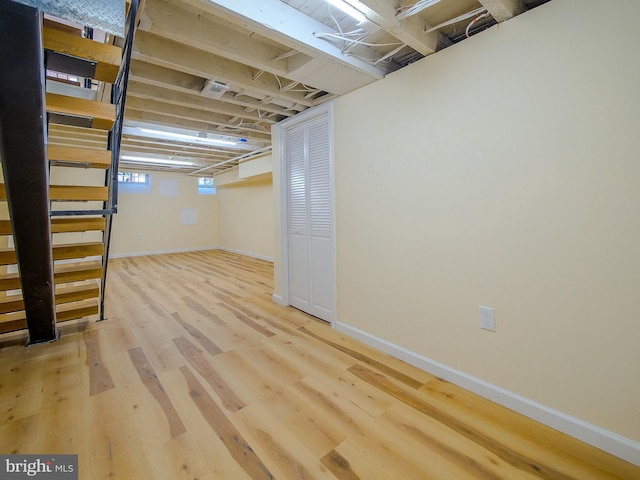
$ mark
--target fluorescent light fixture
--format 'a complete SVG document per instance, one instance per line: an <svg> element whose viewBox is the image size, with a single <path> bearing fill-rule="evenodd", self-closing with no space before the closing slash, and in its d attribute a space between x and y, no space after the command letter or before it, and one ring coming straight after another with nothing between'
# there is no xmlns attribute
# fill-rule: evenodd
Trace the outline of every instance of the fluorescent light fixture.
<svg viewBox="0 0 640 480"><path fill-rule="evenodd" d="M365 22L367 19L363 13L355 8L344 0L326 0L330 5L334 6L342 11L356 20L360 23Z"/></svg>
<svg viewBox="0 0 640 480"><path fill-rule="evenodd" d="M207 138L202 138L190 135L176 133L157 130L148 129L144 128L140 128L140 131L144 133L148 133L171 138L183 139L191 142L200 143L210 144L215 145L230 145L228 146L236 145L236 142L230 141Z"/></svg>
<svg viewBox="0 0 640 480"><path fill-rule="evenodd" d="M127 160L137 162L172 165L183 166L192 166L193 162L175 160L165 159L161 159L146 157L142 157L126 155L121 155L120 158L122 160Z"/></svg>

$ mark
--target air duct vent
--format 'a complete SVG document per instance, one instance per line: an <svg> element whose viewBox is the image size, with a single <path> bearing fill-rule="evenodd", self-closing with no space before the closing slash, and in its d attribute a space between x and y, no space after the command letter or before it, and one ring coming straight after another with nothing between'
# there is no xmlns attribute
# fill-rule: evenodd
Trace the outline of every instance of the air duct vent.
<svg viewBox="0 0 640 480"><path fill-rule="evenodd" d="M230 86L226 83L215 80L208 80L205 84L201 91L201 95L211 98L220 98Z"/></svg>

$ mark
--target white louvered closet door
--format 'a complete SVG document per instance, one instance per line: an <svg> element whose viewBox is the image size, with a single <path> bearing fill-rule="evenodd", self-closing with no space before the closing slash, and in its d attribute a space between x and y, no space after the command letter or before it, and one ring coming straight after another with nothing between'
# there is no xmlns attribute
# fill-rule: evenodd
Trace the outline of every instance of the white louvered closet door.
<svg viewBox="0 0 640 480"><path fill-rule="evenodd" d="M288 234L289 256L289 289L291 305L327 321L332 321L335 309L335 287L332 192L329 124L327 114L287 130L286 144L288 189Z"/></svg>

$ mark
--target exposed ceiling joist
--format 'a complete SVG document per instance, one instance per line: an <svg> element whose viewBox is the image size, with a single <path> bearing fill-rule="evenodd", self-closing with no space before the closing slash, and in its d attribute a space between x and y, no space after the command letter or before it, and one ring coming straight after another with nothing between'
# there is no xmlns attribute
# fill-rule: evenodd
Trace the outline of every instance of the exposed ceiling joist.
<svg viewBox="0 0 640 480"><path fill-rule="evenodd" d="M222 126L226 126L232 123L236 123L236 129L239 135L243 135L243 132L252 132L257 133L270 132L270 127L263 126L240 117L237 120L230 116L204 111L200 109L180 106L167 103L158 99L154 100L143 99L132 97L127 100L127 108L134 110L142 110L153 113L159 113L165 115L205 122L216 125Z"/></svg>
<svg viewBox="0 0 640 480"><path fill-rule="evenodd" d="M525 5L523 0L480 0L480 2L494 18L498 22L503 22L525 11Z"/></svg>
<svg viewBox="0 0 640 480"><path fill-rule="evenodd" d="M450 45L451 41L444 37L440 32L436 31L425 33L430 27L420 18L415 16L399 21L396 18L396 4L398 3L393 0L360 0L359 4L367 8L362 11L367 18L404 43L425 56L434 53L439 49Z"/></svg>
<svg viewBox="0 0 640 480"><path fill-rule="evenodd" d="M156 98L162 98L165 103L184 107L197 108L207 111L232 116L230 117L239 116L257 122L272 123L276 123L276 119L270 119L265 116L262 116L255 111L248 111L239 106L218 101L200 96L196 94L187 94L155 86L151 86L140 83L136 81L130 81L127 92L130 97L152 100Z"/></svg>
<svg viewBox="0 0 640 480"><path fill-rule="evenodd" d="M247 32L241 32L237 29L231 28L227 22L215 21L213 16L207 14L201 10L185 5L174 5L165 1L154 1L148 3L142 18L139 29L219 56L279 75L284 75L288 74L287 60L278 58L289 49L278 48L273 44L268 44Z"/></svg>
<svg viewBox="0 0 640 480"><path fill-rule="evenodd" d="M204 85L205 79L197 76L144 62L140 60L133 60L131 64L130 76L130 80L147 85L156 86L167 89L189 94L198 94ZM299 109L290 109L272 104L264 104L260 103L259 99L239 95L235 92L227 92L218 100L248 108L257 108L264 111L279 115L290 116L308 107L299 105ZM290 107L298 106L297 102L289 102ZM262 94L265 99L268 95Z"/></svg>
<svg viewBox="0 0 640 480"><path fill-rule="evenodd" d="M282 98L294 103L299 103L308 107L313 106L315 101L306 99L301 92L282 91L277 79L272 75L262 75L254 80L255 70L246 65L235 62L204 51L195 49L173 41L144 32L137 32L132 57L146 62L195 75L207 79L216 78L230 82L239 87L257 91L272 96Z"/></svg>
<svg viewBox="0 0 640 480"><path fill-rule="evenodd" d="M293 8L278 0L261 0L258 5L254 0L184 0L185 2L233 22L239 22L244 27L261 35L270 37L289 47L312 57L323 56L359 74L361 78L361 86L384 77L388 70L382 69L356 57L343 54L339 47L314 35L321 32L339 34L339 32ZM305 82L307 78L297 78L296 69L304 67L304 62L291 61L295 68L289 68L287 78L294 80ZM380 56L376 51L366 48L361 48L361 56L367 58L375 58ZM321 85L316 86L331 91Z"/></svg>
<svg viewBox="0 0 640 480"><path fill-rule="evenodd" d="M200 121L164 114L143 110L136 110L128 106L125 114L127 119L166 126L168 125L192 130L239 136L259 142L270 143L270 134L262 134L250 132L235 133L229 129L220 129L220 125L211 123L207 121Z"/></svg>

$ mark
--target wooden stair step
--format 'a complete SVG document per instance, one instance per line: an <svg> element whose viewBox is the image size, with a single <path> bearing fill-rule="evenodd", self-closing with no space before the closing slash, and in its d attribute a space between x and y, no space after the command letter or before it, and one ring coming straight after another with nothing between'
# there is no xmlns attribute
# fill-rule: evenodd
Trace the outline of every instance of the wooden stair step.
<svg viewBox="0 0 640 480"><path fill-rule="evenodd" d="M101 242L89 242L85 243L78 243L55 245L53 248L53 260L61 260L81 258L92 256L101 256L104 252L104 244ZM0 248L0 265L7 265L16 264L16 251L12 248Z"/></svg>
<svg viewBox="0 0 640 480"><path fill-rule="evenodd" d="M89 186L67 185L50 185L49 190L50 201L107 201L109 196L108 187L104 186ZM0 200L7 200L7 195L5 185L4 183L0 183Z"/></svg>
<svg viewBox="0 0 640 480"><path fill-rule="evenodd" d="M54 233L80 232L93 231L104 231L106 225L106 221L104 217L72 217L70 218L57 218L51 219L51 232ZM12 229L10 220L0 220L0 235L12 235Z"/></svg>
<svg viewBox="0 0 640 480"><path fill-rule="evenodd" d="M76 26L66 24L62 23L56 21L51 18L45 17L43 20L43 26L49 28L62 31L77 37L83 37L83 29Z"/></svg>
<svg viewBox="0 0 640 480"><path fill-rule="evenodd" d="M101 168L105 169L111 167L112 156L112 152L108 150L100 150L88 148L53 145L49 144L47 150L48 160L55 165L84 167L85 168Z"/></svg>
<svg viewBox="0 0 640 480"><path fill-rule="evenodd" d="M88 126L92 128L107 130L111 130L115 121L116 114L114 105L100 102L51 93L46 93L46 108L47 112L63 115L88 119ZM53 123L65 123L55 121Z"/></svg>
<svg viewBox="0 0 640 480"><path fill-rule="evenodd" d="M101 278L102 276L102 264L98 261L89 262L76 264L63 264L54 266L54 280L56 284L80 281Z"/></svg>
<svg viewBox="0 0 640 480"><path fill-rule="evenodd" d="M69 283L101 278L102 274L102 268L101 263L97 261L90 262L54 265L54 280L55 284ZM21 288L21 281L18 273L10 273L0 275L0 291L17 290Z"/></svg>
<svg viewBox="0 0 640 480"><path fill-rule="evenodd" d="M104 186L89 186L67 185L50 185L50 201L107 201L109 196L108 187Z"/></svg>
<svg viewBox="0 0 640 480"><path fill-rule="evenodd" d="M43 43L45 49L61 53L66 55L91 61L96 63L93 79L110 83L114 83L120 67L122 54L121 48L111 45L98 42L91 39L83 38L77 36L45 25L43 29Z"/></svg>
<svg viewBox="0 0 640 480"><path fill-rule="evenodd" d="M77 302L82 300L99 297L99 286L96 282L90 284L73 286L60 286L55 288L55 303L60 304L73 302ZM21 294L17 294L3 297L0 297L0 314L16 312L24 309L24 302Z"/></svg>
<svg viewBox="0 0 640 480"><path fill-rule="evenodd" d="M97 300L92 299L79 302L61 304L56 307L57 318L57 322L63 322L78 319L86 316L98 314L99 308ZM27 328L26 316L24 311L0 315L0 333L5 333L25 329Z"/></svg>
<svg viewBox="0 0 640 480"><path fill-rule="evenodd" d="M104 253L104 244L101 242L88 242L84 243L77 243L57 245L53 247L53 260L61 260L81 258L92 256L102 256Z"/></svg>
<svg viewBox="0 0 640 480"><path fill-rule="evenodd" d="M10 220L0 220L0 235L11 235L12 233L12 228Z"/></svg>
<svg viewBox="0 0 640 480"><path fill-rule="evenodd" d="M104 231L106 226L106 219L103 217L72 217L70 218L55 218L51 220L51 229L52 233L80 232L91 231ZM0 233L1 231L1 225L0 223Z"/></svg>

